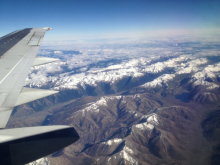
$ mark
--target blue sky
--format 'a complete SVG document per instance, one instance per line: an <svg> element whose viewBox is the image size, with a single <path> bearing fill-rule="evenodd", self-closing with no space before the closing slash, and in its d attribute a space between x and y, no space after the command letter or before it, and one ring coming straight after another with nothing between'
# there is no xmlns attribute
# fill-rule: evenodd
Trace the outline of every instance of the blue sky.
<svg viewBox="0 0 220 165"><path fill-rule="evenodd" d="M15 30L30 27L53 27L52 31L47 33L46 40L85 39L108 38L127 37L137 37L155 34L190 33L215 33L220 31L220 0L215 0L205 1L201 0L148 0L79 0L0 0L0 37Z"/></svg>

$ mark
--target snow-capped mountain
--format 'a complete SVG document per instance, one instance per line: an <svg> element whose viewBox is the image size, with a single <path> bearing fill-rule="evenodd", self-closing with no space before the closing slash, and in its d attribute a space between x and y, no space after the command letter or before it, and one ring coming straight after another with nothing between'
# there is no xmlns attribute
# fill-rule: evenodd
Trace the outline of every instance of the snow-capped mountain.
<svg viewBox="0 0 220 165"><path fill-rule="evenodd" d="M84 42L85 45L69 41L64 43L50 43L41 50L40 55L58 58L62 61L41 66L33 67L26 82L27 86L60 90L59 94L18 107L14 112L7 127L37 125L64 124L74 126L81 138L77 143L45 158L34 162L36 165L41 163L58 164L99 164L180 164L210 164L218 160L219 152L218 145L220 144L218 126L220 91L220 77L219 38L195 38L185 36L177 40L173 38L124 40L89 43Z"/></svg>
<svg viewBox="0 0 220 165"><path fill-rule="evenodd" d="M44 66L39 67L35 67L30 74L27 80L26 85L32 86L36 86L40 87L46 85L50 83L52 87L57 90L62 89L78 89L77 85L85 86L83 85L97 86L98 83L101 82L113 83L122 79L125 77L133 77L131 78L143 77L147 74L162 74L162 77L155 81L154 83L165 81L172 79L176 75L189 73L194 74L191 81L195 83L195 85L207 85L211 88L219 86L215 83L204 81L204 76L210 76L214 78L216 77L216 73L219 74L219 64L210 65L206 66L208 67L200 66L208 63L208 59L204 58L200 59L196 59L196 57L183 56L178 57L174 57L168 60L161 62L157 62L155 63L149 59L144 58L134 59L114 65L107 66L104 68L89 68L91 69L84 68L80 68L80 73L75 73L75 70L71 71L65 71L65 69L62 71L62 67L65 68L69 63L63 62L52 64L48 64ZM172 68L174 72L167 74L163 75L163 71L167 69L167 68L171 69ZM44 70L48 70L48 74L51 71L55 72L52 76L48 76L47 73L41 74L46 71ZM158 61L159 59L162 57L158 57ZM56 74L57 71L58 73L60 74ZM63 72L65 73L60 73L59 72Z"/></svg>

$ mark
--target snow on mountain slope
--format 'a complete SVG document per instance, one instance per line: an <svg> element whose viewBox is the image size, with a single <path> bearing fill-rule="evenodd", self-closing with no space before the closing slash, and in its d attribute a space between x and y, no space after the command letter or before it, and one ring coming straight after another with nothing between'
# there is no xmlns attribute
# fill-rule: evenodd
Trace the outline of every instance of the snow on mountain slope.
<svg viewBox="0 0 220 165"><path fill-rule="evenodd" d="M121 143L123 140L118 138L114 138L116 139L109 140L106 142L101 142L103 143L110 146L113 144L117 144L117 145Z"/></svg>
<svg viewBox="0 0 220 165"><path fill-rule="evenodd" d="M92 164L104 164L108 165L115 164L156 164L155 161L162 165L162 162L172 162L186 160L181 158L181 155L186 156L186 150L189 150L191 143L189 144L182 143L182 139L187 138L184 136L194 137L195 131L193 123L195 119L195 113L190 116L192 112L187 107L179 106L167 106L163 108L157 107L152 101L148 108L147 99L155 101L156 97L143 94L135 95L122 96L120 97L116 96L105 97L105 99L109 108L105 107L101 104L97 107L101 110L98 114L92 110L85 114L85 116L78 116L67 122L74 123L73 126L77 128L80 123L84 124L80 126L79 131L83 139L87 139L86 143L87 143L81 151L87 157L91 157L95 159ZM136 112L137 116L129 114L129 110ZM92 114L96 114L96 118L92 118ZM175 130L177 134L172 134L170 133ZM90 132L89 135L85 135L85 132ZM84 128L85 125L89 125L89 127ZM96 139L91 142L92 138ZM105 118L109 118L108 122ZM192 131L189 128L193 127ZM102 99L101 97L97 102ZM167 104L164 101L163 104ZM101 132L97 132L98 129ZM97 124L92 125L93 123Z"/></svg>
<svg viewBox="0 0 220 165"><path fill-rule="evenodd" d="M138 165L140 163L131 155L134 155L135 154L133 149L129 148L126 144L127 144L126 142L125 145L120 150L120 151L110 156L106 157L107 158L101 157L97 158L93 164L115 164L116 162L120 162L124 164ZM110 140L106 141L108 142L103 142L102 144L110 146L114 145L116 148L124 141L121 139L114 139Z"/></svg>
<svg viewBox="0 0 220 165"><path fill-rule="evenodd" d="M164 75L160 76L152 81L144 84L140 87L153 88L160 86L167 85L167 82L173 80L173 79L175 76L175 74L162 74Z"/></svg>
<svg viewBox="0 0 220 165"><path fill-rule="evenodd" d="M50 165L50 160L49 162L48 158L41 158L37 160L28 164L29 165Z"/></svg>
<svg viewBox="0 0 220 165"><path fill-rule="evenodd" d="M78 116L78 115L83 116L85 116L85 113L91 111L94 113L98 113L99 111L99 107L102 106L107 107L107 103L105 97L100 97L102 98L97 101L92 103L87 104L89 105L89 106L82 110L76 112L71 118L74 118Z"/></svg>
<svg viewBox="0 0 220 165"><path fill-rule="evenodd" d="M148 64L149 60L141 58L134 60L134 59L120 64L108 66L108 67L100 69L94 69L92 68L88 71L83 72L74 74L74 71L58 73L62 70L62 66L68 64L60 63L52 64L48 64L44 66L33 69L28 78L25 84L32 86L37 86L39 87L48 83L52 83L54 89L70 88L77 88L77 84L86 84L96 86L98 82L108 82L113 83L116 81L121 79L126 76L139 77L143 76L148 73L158 73L162 71L166 68L174 68L178 69L178 64L176 63L185 60L181 56L164 62L158 62L154 64ZM51 76L46 76L47 72L45 74L44 70L48 70L48 73L52 71L60 74L56 74Z"/></svg>
<svg viewBox="0 0 220 165"><path fill-rule="evenodd" d="M121 80L125 77L142 77L149 73L154 74L160 73L167 68L173 68L175 72L174 73L164 74L150 82L143 85L143 87L153 88L157 86L167 85L167 82L173 80L176 74L195 73L191 81L196 85L200 84L205 85L213 89L219 86L210 82L204 81L204 77L216 77L216 73L215 75L214 72L219 72L219 64L211 65L207 67L201 66L207 63L208 59L204 58L198 59L185 55L176 57L166 60L162 62L158 62L154 63L151 58L142 58L133 59L117 64L112 64L109 66L98 68L94 65L92 68L84 67L80 69L76 70L64 70L69 67L68 62L58 62L53 64L49 64L33 68L26 81L26 85L39 87L50 84L50 86L56 90L65 89L77 89L79 85L85 88L85 85L96 86L100 82L104 82L112 84L117 81Z"/></svg>
<svg viewBox="0 0 220 165"><path fill-rule="evenodd" d="M26 84L27 86L49 88L57 90L73 89L78 90L91 91L90 89L94 87L94 92L92 94L99 92L103 94L112 93L128 89L135 86L140 86L143 88L160 88L164 86L168 87L171 81L175 81L182 75L188 75L185 78L188 82L187 90L198 86L202 86L207 89L205 90L212 91L219 88L219 84L220 66L219 61L214 59L218 57L219 47L214 46L215 50L210 53L206 50L208 45L215 45L216 41L208 40L206 39L196 43L194 38L179 38L179 41L170 39L165 39L160 41L154 40L132 40L123 41L123 40L113 42L109 41L105 43L92 43L83 46L78 43L77 42L75 47L72 42L66 42L63 48L59 50L59 44L55 46L51 45L51 49L41 50L39 54L46 56L60 58L60 62L33 67L27 79ZM195 40L201 40L201 38ZM193 47L190 47L192 43Z"/></svg>
<svg viewBox="0 0 220 165"><path fill-rule="evenodd" d="M143 123L135 125L135 127L141 130L153 130L154 126L153 125L146 122L147 123Z"/></svg>
<svg viewBox="0 0 220 165"><path fill-rule="evenodd" d="M218 64L210 65L209 65L205 67L200 71L192 75L190 82L195 86L199 85L206 86L206 89L211 90L217 88L219 88L219 86L216 81L216 79L220 73L220 63L216 63Z"/></svg>
<svg viewBox="0 0 220 165"><path fill-rule="evenodd" d="M157 118L157 115L153 113L151 114L146 116L142 116L142 119L146 118L147 119L146 122L134 125L135 126L131 126L139 129L142 131L146 131L147 130L152 131L156 125L157 126L159 123L159 122Z"/></svg>
<svg viewBox="0 0 220 165"><path fill-rule="evenodd" d="M116 160L120 160L120 158L125 160L123 161L126 161L125 164L136 165L140 164L139 163L138 161L133 158L129 155L130 150L124 150L123 148L123 150L114 156L113 158L116 158Z"/></svg>
<svg viewBox="0 0 220 165"><path fill-rule="evenodd" d="M105 128L103 132L95 133L96 142L86 146L83 150L86 154L93 156L95 158L95 162L92 164L120 164L121 161L123 165L124 164L139 164L139 162L136 158L136 148L130 140L137 137L135 132L140 129L143 135L150 130L151 133L154 128L159 125L159 120L157 114L153 113L146 115L147 102L144 98L144 95L139 94L132 96L107 96L99 98L98 100L87 105L87 107L80 110L71 114L72 117L65 119L69 122L74 121L74 127L79 128L83 140L88 128L92 129L93 133L97 131L96 129L101 130ZM123 126L122 130L118 132L119 134L125 130L129 129L130 133L123 134L115 137L110 136L116 132L111 132L111 127L114 131L115 128L119 129L115 126L122 124ZM141 107L144 103L144 109L146 112L140 113L142 112L135 104ZM133 119L132 120L136 119L137 121L129 125L129 120ZM83 126L90 125L85 131L80 123L83 123ZM151 101L149 109L155 107ZM82 113L88 108L91 109L86 113ZM99 109L99 113L96 113L96 109ZM96 138L101 137L101 141ZM114 125L115 122L118 122L118 124ZM89 139L92 139L91 134ZM91 143L88 140L87 143ZM132 113L129 112L132 110Z"/></svg>
<svg viewBox="0 0 220 165"><path fill-rule="evenodd" d="M213 50L207 51L207 45L216 44L217 39L209 39L195 36L196 37L186 37L172 38L164 38L158 39L154 38L142 39L127 39L99 41L94 42L84 41L77 42L75 41L71 41L47 43L46 49L42 49L39 54L45 56L58 58L62 61L32 68L28 78L27 77L26 85L36 87L48 86L56 90L65 89L76 89L80 86L84 88L88 85L96 87L99 82L103 82L112 84L123 79L125 77L138 78L143 77L149 74L165 74L160 77L145 85L150 88L167 84L167 81L172 81L175 75L188 74L195 74L191 81L197 85L199 84L203 84L212 89L218 86L214 85L216 84L204 83L203 77L204 73L206 77L213 77L214 72L219 72L219 65L218 63L207 66L210 62L209 56L218 56L219 51L219 47L215 46L215 52L213 47ZM172 72L167 72L168 69L172 69Z"/></svg>
<svg viewBox="0 0 220 165"><path fill-rule="evenodd" d="M121 158L123 163L124 161L125 163L126 164L137 165L139 164L137 160L134 159L131 155L135 154L134 153L133 149L129 148L126 144L125 142L125 146L124 146L121 151L114 155L108 158L108 161L112 162L112 163L120 160Z"/></svg>
<svg viewBox="0 0 220 165"><path fill-rule="evenodd" d="M184 61L187 63L181 63L181 66L180 66L176 68L177 72L177 74L183 74L187 73L196 72L200 69L197 67L203 64L205 64L209 61L205 58L196 59L196 57L193 58L190 58L192 59L188 61Z"/></svg>

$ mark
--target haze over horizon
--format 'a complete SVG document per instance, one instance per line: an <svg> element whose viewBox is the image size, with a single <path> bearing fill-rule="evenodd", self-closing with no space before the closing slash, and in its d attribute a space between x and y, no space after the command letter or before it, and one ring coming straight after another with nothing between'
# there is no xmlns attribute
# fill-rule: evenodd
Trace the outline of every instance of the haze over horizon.
<svg viewBox="0 0 220 165"><path fill-rule="evenodd" d="M98 0L94 1L87 1L66 0L62 1L58 0L53 1L45 0L46 1L40 0L31 1L25 0L20 1L12 0L6 1L0 0L0 11L1 27L0 36L2 36L19 29L31 27L51 27L54 29L45 36L45 41L62 40L98 39L107 38L144 37L150 35L162 35L185 34L220 34L220 1L187 1L175 1L171 0L165 1L152 1L148 0L144 1L140 0L136 1L131 0L123 1L102 1Z"/></svg>

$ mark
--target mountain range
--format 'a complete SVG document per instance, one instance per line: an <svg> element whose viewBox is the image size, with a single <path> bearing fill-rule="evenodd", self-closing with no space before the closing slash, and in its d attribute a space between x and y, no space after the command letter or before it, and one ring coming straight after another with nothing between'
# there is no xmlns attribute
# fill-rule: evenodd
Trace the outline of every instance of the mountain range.
<svg viewBox="0 0 220 165"><path fill-rule="evenodd" d="M32 68L25 85L30 87L59 90L58 94L23 105L15 108L7 126L8 128L43 125L72 125L80 135L80 140L72 145L47 157L31 163L37 165L52 164L104 164L108 165L117 164L141 164L145 165L158 164L187 165L191 164L216 165L220 163L220 111L219 107L220 93L220 67L219 46L216 40L183 39L179 41L174 40L134 41L121 42L116 44L108 43L99 45L92 49L90 44L83 48L74 49L67 44L68 50L59 49L54 43L42 49L39 54L45 56L60 58L60 62Z"/></svg>

